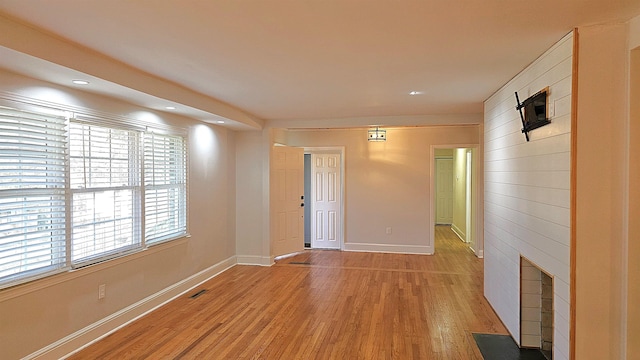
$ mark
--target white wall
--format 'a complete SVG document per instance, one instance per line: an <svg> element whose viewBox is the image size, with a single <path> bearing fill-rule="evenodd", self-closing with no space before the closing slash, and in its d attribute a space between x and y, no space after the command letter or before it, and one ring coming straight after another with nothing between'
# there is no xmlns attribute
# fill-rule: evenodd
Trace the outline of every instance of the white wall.
<svg viewBox="0 0 640 360"><path fill-rule="evenodd" d="M262 132L240 132L236 134L236 184L237 188L236 197L237 208L236 241L236 251L239 263L268 265L270 261L270 253L263 254L263 165L264 157L262 152L263 146L263 137Z"/></svg>
<svg viewBox="0 0 640 360"><path fill-rule="evenodd" d="M455 149L453 149L438 148L434 150L435 157L438 158L447 158L451 159L453 158L454 150Z"/></svg>
<svg viewBox="0 0 640 360"><path fill-rule="evenodd" d="M629 21L629 38L628 42L629 50L636 49L634 48L640 47L640 16L637 16Z"/></svg>
<svg viewBox="0 0 640 360"><path fill-rule="evenodd" d="M483 230L484 218L484 176L483 167L484 161L482 157L483 153L482 145L478 148L471 148L472 159L471 170L472 170L471 179L471 200L472 204L471 211L471 223L469 227L473 232L471 236L470 247L478 257L484 258L484 234ZM481 136L483 139L483 128L481 128ZM481 143L484 141L481 138Z"/></svg>
<svg viewBox="0 0 640 360"><path fill-rule="evenodd" d="M554 307L555 313L554 360L568 359L569 354L570 288L570 195L571 135L571 99L573 35L569 34L498 91L485 102L484 147L484 207L485 295L517 342L520 338L519 318L520 314L520 255L524 256L554 277ZM519 93L521 101L548 86L550 87L549 102L555 109L551 124L530 133L531 142L527 142L520 130L522 126L516 109L515 90Z"/></svg>
<svg viewBox="0 0 640 360"><path fill-rule="evenodd" d="M219 271L235 261L235 160L233 155L235 151L234 133L221 128L160 112L153 112L122 102L38 81L0 70L0 94L10 93L71 106L95 110L114 115L183 127L188 130L189 154L189 183L188 212L191 237L156 246L142 252L70 272L57 275L0 291L0 357L4 359L21 358L64 338L44 358L58 358L123 321L167 300L203 280L211 272ZM98 301L97 292L99 284L106 284L106 298Z"/></svg>
<svg viewBox="0 0 640 360"><path fill-rule="evenodd" d="M628 209L629 230L627 236L627 249L628 253L626 261L628 268L627 287L628 291L626 305L628 309L627 320L627 354L640 354L640 307L636 306L640 303L640 241L636 240L640 238L640 215L640 176L640 101L636 100L640 98L640 15L630 22L630 32L629 51L631 52L630 87L629 101L630 105L629 138L629 170L627 187L629 200Z"/></svg>
<svg viewBox="0 0 640 360"><path fill-rule="evenodd" d="M467 148L458 148L453 150L453 183L454 181L453 190L454 194L453 199L453 218L451 227L458 235L461 239L465 241L467 240L466 211L467 207L466 196L467 178L466 174L467 160Z"/></svg>
<svg viewBox="0 0 640 360"><path fill-rule="evenodd" d="M625 262L627 255L626 236L628 211L627 207L628 192L625 188L627 180L629 152L629 102L636 103L638 99L628 99L629 75L629 25L624 23L615 23L590 26L578 28L579 37L577 78L578 86L576 137L576 215L575 222L576 246L575 277L576 305L576 359L637 359L638 353L624 354L626 336L623 331L627 316L624 302ZM638 219L628 219L634 223ZM637 259L628 259L634 263ZM637 307L637 303L628 306ZM635 242L639 239L628 239Z"/></svg>
<svg viewBox="0 0 640 360"><path fill-rule="evenodd" d="M305 147L341 146L345 148L345 249L357 251L375 251L417 253L432 253L434 249L430 226L430 191L431 147L438 145L465 145L479 144L479 128L476 124L466 126L399 128L387 128L387 142L367 142L366 128L322 130L298 130L288 131L287 145ZM386 227L392 227L392 234L386 234Z"/></svg>

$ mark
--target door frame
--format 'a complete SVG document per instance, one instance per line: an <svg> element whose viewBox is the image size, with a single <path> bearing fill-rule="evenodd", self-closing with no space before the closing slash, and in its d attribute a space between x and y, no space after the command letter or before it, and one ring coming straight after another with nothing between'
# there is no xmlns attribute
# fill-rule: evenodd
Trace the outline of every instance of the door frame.
<svg viewBox="0 0 640 360"><path fill-rule="evenodd" d="M346 195L345 186L345 146L336 146L334 147L303 147L304 151L304 154L340 154L340 160L340 215L339 220L340 222L338 231L340 235L340 239L339 250L343 252L344 248L346 231L345 216L345 193ZM309 200L309 205L311 208L311 215L314 212L315 202L313 191ZM315 229L311 226L311 237L315 237ZM313 174L311 181L313 184ZM312 240L311 244L313 244Z"/></svg>
<svg viewBox="0 0 640 360"><path fill-rule="evenodd" d="M472 187L473 183L473 167L474 161L473 150L468 147L465 155L466 159L465 174L466 179L465 188L465 200L466 204L471 204L471 206L467 205L465 211L465 226L466 224L465 235L466 235L465 242L468 244L470 244L473 237L474 236L472 226L474 222L472 218L473 214L472 207L474 204L472 197L474 193Z"/></svg>
<svg viewBox="0 0 640 360"><path fill-rule="evenodd" d="M480 203L483 198L479 196L480 184L482 178L479 173L481 156L480 154L481 148L479 144L443 144L439 145L430 145L430 164L429 189L431 195L429 197L430 221L430 236L428 245L431 250L431 254L435 253L435 228L436 224L435 205L435 149L454 149L463 148L472 149L477 153L472 158L472 175L474 179L471 186L472 192L472 212L476 212L472 219L473 225L471 226L472 230L471 238L476 240L475 248L470 247L478 258L483 258L484 247L482 216L483 204Z"/></svg>

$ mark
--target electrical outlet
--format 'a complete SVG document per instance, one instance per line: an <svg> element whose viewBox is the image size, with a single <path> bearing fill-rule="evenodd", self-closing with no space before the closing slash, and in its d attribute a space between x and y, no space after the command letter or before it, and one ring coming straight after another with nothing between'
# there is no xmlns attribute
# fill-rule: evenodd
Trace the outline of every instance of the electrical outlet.
<svg viewBox="0 0 640 360"><path fill-rule="evenodd" d="M388 235L392 234L392 227L386 227L386 234Z"/></svg>
<svg viewBox="0 0 640 360"><path fill-rule="evenodd" d="M104 284L100 284L102 285L99 285L98 295L98 299L102 299L105 298L106 294L106 285Z"/></svg>

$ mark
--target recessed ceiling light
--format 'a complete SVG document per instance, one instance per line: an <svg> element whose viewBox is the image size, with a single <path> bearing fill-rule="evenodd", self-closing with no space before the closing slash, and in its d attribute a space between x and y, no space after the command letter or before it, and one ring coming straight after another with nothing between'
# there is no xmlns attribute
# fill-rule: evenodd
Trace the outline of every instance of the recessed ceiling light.
<svg viewBox="0 0 640 360"><path fill-rule="evenodd" d="M168 110L174 110L177 108L173 106L166 106L165 108Z"/></svg>
<svg viewBox="0 0 640 360"><path fill-rule="evenodd" d="M419 91L418 91L412 91L408 94L411 95L418 95L423 93Z"/></svg>
<svg viewBox="0 0 640 360"><path fill-rule="evenodd" d="M72 83L79 85L88 85L89 83L88 81L82 80L72 80Z"/></svg>
<svg viewBox="0 0 640 360"><path fill-rule="evenodd" d="M218 120L217 123L220 124L224 124L225 122L221 120Z"/></svg>

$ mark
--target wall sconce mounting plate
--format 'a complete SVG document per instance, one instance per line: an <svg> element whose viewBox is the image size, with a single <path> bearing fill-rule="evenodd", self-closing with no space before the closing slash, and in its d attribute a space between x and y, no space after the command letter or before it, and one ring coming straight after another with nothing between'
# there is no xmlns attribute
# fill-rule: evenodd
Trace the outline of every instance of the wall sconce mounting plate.
<svg viewBox="0 0 640 360"><path fill-rule="evenodd" d="M369 129L368 132L368 141L386 141L386 130L380 130L378 126L374 129Z"/></svg>

